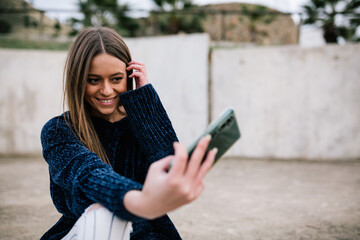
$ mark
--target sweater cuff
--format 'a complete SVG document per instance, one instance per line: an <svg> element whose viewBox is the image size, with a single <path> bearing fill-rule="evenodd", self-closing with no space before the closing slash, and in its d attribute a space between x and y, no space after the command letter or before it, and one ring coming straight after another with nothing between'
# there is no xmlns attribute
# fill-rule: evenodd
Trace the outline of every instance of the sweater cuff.
<svg viewBox="0 0 360 240"><path fill-rule="evenodd" d="M131 90L121 94L120 96L121 102L124 106L125 107L131 109L136 106L132 106L135 100L136 101L140 104L145 102L145 103L153 100L156 96L157 95L155 90L151 83L149 83L137 89Z"/></svg>
<svg viewBox="0 0 360 240"><path fill-rule="evenodd" d="M114 171L107 169L107 165L105 168L98 168L91 171L87 176L82 179L83 183L81 184L83 190L89 198L93 201L101 204L107 208L117 216L122 219L128 221L135 222L144 219L131 213L125 208L124 201L124 197L127 192L131 190L142 190L142 184L136 182L117 174Z"/></svg>
<svg viewBox="0 0 360 240"><path fill-rule="evenodd" d="M173 153L173 142L178 140L177 138L171 122L165 110L157 93L151 84L148 84L137 89L123 93L120 97L123 105L129 118L131 127L134 131L136 137L139 142L142 149L150 161L151 162L162 158Z"/></svg>

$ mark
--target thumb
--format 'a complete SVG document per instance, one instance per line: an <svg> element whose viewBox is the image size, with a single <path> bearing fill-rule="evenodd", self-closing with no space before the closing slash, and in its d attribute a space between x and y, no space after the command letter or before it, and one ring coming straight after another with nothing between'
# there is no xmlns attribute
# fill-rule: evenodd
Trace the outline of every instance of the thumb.
<svg viewBox="0 0 360 240"><path fill-rule="evenodd" d="M153 165L154 165L153 167L160 171L167 171L169 167L170 164L174 158L174 156L172 155L170 155L157 161L152 164Z"/></svg>
<svg viewBox="0 0 360 240"><path fill-rule="evenodd" d="M173 147L174 145L174 153L175 151L174 161L171 168L171 174L180 175L178 174L183 174L186 168L187 164L188 154L186 149L184 145L178 142L174 142Z"/></svg>

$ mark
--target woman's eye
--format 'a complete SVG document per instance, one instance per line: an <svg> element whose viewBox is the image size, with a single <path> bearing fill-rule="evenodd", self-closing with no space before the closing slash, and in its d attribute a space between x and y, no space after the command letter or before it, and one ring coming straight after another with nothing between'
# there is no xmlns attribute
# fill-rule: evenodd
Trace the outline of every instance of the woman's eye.
<svg viewBox="0 0 360 240"><path fill-rule="evenodd" d="M112 81L118 82L122 80L124 78L122 77L117 77L112 79L114 80Z"/></svg>
<svg viewBox="0 0 360 240"><path fill-rule="evenodd" d="M99 79L91 78L89 78L87 79L88 83L93 84L95 84L99 82Z"/></svg>

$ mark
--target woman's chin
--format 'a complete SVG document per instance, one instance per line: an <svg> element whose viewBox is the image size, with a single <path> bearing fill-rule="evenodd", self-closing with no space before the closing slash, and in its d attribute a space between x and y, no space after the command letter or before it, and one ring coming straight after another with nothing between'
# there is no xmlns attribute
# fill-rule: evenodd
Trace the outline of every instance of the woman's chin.
<svg viewBox="0 0 360 240"><path fill-rule="evenodd" d="M115 115L117 115L111 112L100 112L99 115L100 117L105 119L109 119Z"/></svg>
<svg viewBox="0 0 360 240"><path fill-rule="evenodd" d="M126 116L127 115L122 113L124 112L121 112L121 108L119 112L119 110L109 111L104 111L98 112L98 117L105 119L108 121L113 122L119 121L120 120Z"/></svg>

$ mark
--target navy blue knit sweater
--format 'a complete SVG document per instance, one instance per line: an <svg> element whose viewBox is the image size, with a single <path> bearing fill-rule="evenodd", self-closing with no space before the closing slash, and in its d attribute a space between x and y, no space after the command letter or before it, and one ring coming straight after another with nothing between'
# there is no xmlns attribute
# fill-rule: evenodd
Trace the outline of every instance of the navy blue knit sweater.
<svg viewBox="0 0 360 240"><path fill-rule="evenodd" d="M99 136L101 142L111 163L111 166L103 162L97 155L86 148L79 140L65 120L63 115L54 118L47 122L41 131L41 140L44 158L49 165L51 197L56 208L63 215L57 223L44 235L41 239L60 239L67 234L87 207L94 203L99 203L115 213L119 218L133 222L133 231L130 239L181 239L177 231L167 215L154 220L147 220L134 215L125 209L123 201L124 195L130 190L141 189L149 167L151 163L173 153L172 143L177 140L175 132L163 106L155 90L150 83L138 89L126 92L120 95L121 102L125 108L127 116L118 122L112 123L100 118L92 117L92 121Z"/></svg>

